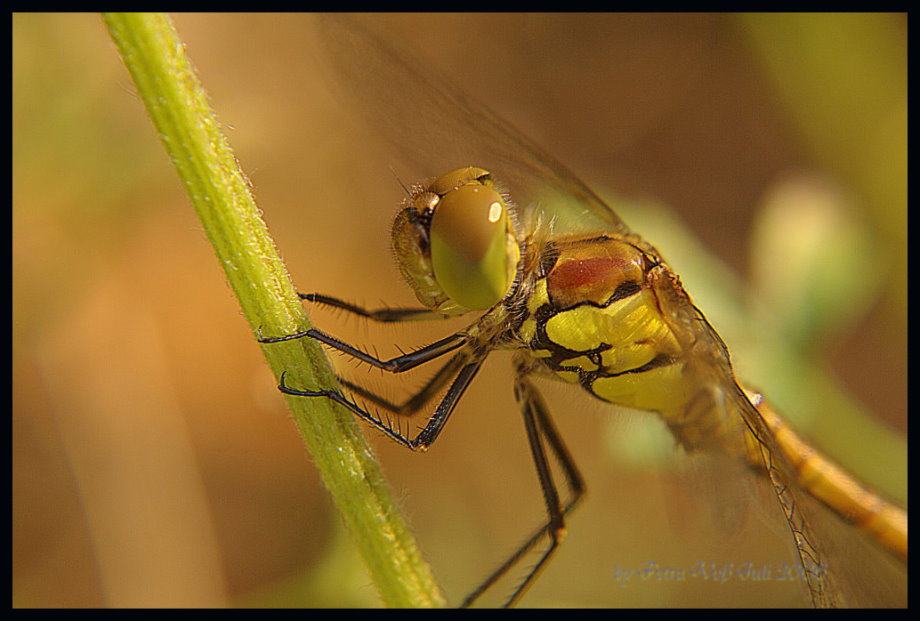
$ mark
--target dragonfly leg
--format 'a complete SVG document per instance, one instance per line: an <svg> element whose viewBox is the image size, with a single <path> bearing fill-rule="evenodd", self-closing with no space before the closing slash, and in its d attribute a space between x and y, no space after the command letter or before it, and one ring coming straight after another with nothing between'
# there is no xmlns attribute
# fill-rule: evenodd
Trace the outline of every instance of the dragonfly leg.
<svg viewBox="0 0 920 621"><path fill-rule="evenodd" d="M452 376L457 374L469 357L465 352L461 351L455 355L432 376L420 390L408 398L401 404L396 404L367 389L344 378L339 377L339 382L352 393L382 408L400 416L411 416L417 413L430 401Z"/></svg>
<svg viewBox="0 0 920 621"><path fill-rule="evenodd" d="M389 360L381 360L324 332L312 328L307 330L279 337L259 337L259 342L265 344L277 343L306 337L315 339L328 346L376 368L393 373L399 373L407 371L419 365L439 357L464 345L468 338L465 332L461 331L410 353L399 356Z"/></svg>
<svg viewBox="0 0 920 621"><path fill-rule="evenodd" d="M516 587L513 593L503 606L511 607L520 599L539 574L561 542L565 534L565 517L577 504L583 496L585 489L584 481L554 424L541 397L526 376L526 369L519 364L515 377L514 392L523 415L528 440L537 471L549 519L540 527L497 569L463 601L462 607L468 607L484 592L493 585L515 565L545 536L549 537L550 545L526 576ZM546 447L554 454L560 465L571 495L570 499L562 504L546 452Z"/></svg>
<svg viewBox="0 0 920 621"><path fill-rule="evenodd" d="M486 356L483 352L476 358L462 366L433 414L415 438L403 433L387 422L346 397L341 392L334 390L302 390L289 387L285 384L283 373L278 387L281 392L295 396L328 398L341 405L397 443L413 451L425 451L434 443L460 399L484 361ZM466 360L467 354L460 352L444 368L459 364L458 359ZM442 385L450 375L441 378L442 372L434 376Z"/></svg>
<svg viewBox="0 0 920 621"><path fill-rule="evenodd" d="M433 320L450 318L450 316L425 308L385 308L370 310L364 308L327 295L316 293L298 293L299 297L304 300L342 310L380 323L403 322Z"/></svg>

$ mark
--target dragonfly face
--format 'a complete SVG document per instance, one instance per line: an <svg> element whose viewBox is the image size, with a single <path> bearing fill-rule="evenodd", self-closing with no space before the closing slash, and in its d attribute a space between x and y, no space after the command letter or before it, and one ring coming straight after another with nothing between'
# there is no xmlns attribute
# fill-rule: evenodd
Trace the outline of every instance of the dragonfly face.
<svg viewBox="0 0 920 621"><path fill-rule="evenodd" d="M493 186L489 173L482 169L467 167L444 174L426 186L414 186L405 208L396 217L392 230L393 249L403 275L422 304L430 309L449 314L489 309L507 294L516 275L519 255L511 213L505 199Z"/></svg>

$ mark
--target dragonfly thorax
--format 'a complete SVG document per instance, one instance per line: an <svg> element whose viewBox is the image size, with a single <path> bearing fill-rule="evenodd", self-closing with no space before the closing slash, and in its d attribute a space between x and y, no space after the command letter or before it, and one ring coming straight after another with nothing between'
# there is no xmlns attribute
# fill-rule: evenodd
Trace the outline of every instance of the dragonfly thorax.
<svg viewBox="0 0 920 621"><path fill-rule="evenodd" d="M507 295L514 281L520 254L507 199L493 186L490 174L482 168L467 167L448 172L428 184L413 187L404 207L395 219L392 230L393 249L403 275L423 305L447 314L457 314L491 308Z"/></svg>
<svg viewBox="0 0 920 621"><path fill-rule="evenodd" d="M561 238L550 242L544 252L554 260L544 263L544 274L535 281L527 303L528 315L520 325L517 335L529 351L561 379L578 384L597 398L628 407L659 412L682 411L696 391L686 365L686 352L663 313L651 275L661 267L634 244L607 235Z"/></svg>

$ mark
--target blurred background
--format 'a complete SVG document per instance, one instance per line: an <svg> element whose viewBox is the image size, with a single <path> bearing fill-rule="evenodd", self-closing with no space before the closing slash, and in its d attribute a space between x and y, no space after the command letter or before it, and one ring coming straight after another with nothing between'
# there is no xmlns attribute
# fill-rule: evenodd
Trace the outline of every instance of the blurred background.
<svg viewBox="0 0 920 621"><path fill-rule="evenodd" d="M275 385L101 19L96 15L14 14L13 18L13 605L19 607L100 606L374 606L377 597L303 448ZM368 25L395 38L539 142L593 186L622 200L623 219L661 249L733 350L739 373L776 400L820 445L888 494L906 501L906 15L563 15L385 15L367 16ZM298 287L372 305L414 305L389 256L388 228L401 196L398 160L331 91L318 61L313 19L310 15L179 14L174 19ZM781 529L766 536L756 514L731 531L696 507L700 491L667 461L635 449L651 434L653 447L670 442L663 432L552 385L546 396L588 482L589 496L572 519L566 545L523 603L536 606L782 606L802 604L800 589L781 580L682 581L659 577L623 585L621 571L653 566L683 569L705 561L768 564L791 562ZM473 588L542 518L540 494L511 392L508 357L490 359L434 449L418 456L368 434L451 603ZM316 309L310 317L332 333L390 354L446 335L445 326L382 328ZM698 290L683 269L695 256L703 260ZM361 370L374 387L387 381Z"/></svg>

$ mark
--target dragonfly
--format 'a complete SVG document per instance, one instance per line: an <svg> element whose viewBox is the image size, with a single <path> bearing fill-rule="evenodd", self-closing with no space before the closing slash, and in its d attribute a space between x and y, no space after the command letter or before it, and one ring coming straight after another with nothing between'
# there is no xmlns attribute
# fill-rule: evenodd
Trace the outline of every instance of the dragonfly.
<svg viewBox="0 0 920 621"><path fill-rule="evenodd" d="M392 227L392 245L401 273L423 307L367 309L336 297L317 293L299 294L303 300L385 324L478 315L467 327L406 354L385 361L318 328L259 340L267 344L309 337L366 365L397 375L439 361L440 366L420 389L400 404L342 377L344 391L288 386L282 377L279 390L293 396L332 399L400 445L412 451L425 451L435 443L489 354L502 349L514 352L513 392L522 417L548 517L461 604L469 606L532 553L538 557L503 604L516 605L563 543L568 516L580 504L587 486L534 380L560 380L600 401L657 414L686 453L712 453L735 460L767 482L791 537L811 603L822 608L849 604L826 543L809 518L808 502L817 499L906 563L906 513L863 486L808 445L757 393L744 387L734 376L729 350L684 289L679 278L655 247L627 227L611 207L566 167L492 111L356 23L339 18L325 18L321 27L336 71L366 97L364 113L374 125L396 128L391 138L406 152L422 154L427 165L445 165L435 178L411 186ZM424 411L431 414L418 433L409 434L390 420Z"/></svg>

